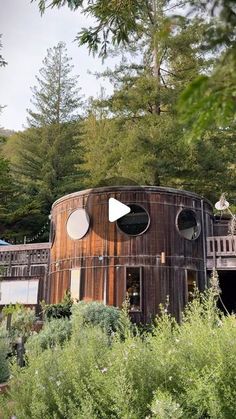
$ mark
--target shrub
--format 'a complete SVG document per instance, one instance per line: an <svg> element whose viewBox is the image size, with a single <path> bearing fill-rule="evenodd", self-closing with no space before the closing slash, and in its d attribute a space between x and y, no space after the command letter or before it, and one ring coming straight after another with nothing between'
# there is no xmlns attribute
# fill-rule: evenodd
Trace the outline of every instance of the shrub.
<svg viewBox="0 0 236 419"><path fill-rule="evenodd" d="M32 328L35 321L36 320L35 313L34 309L31 309L19 304L15 304L17 305L11 305L4 307L3 312L5 316L8 314L12 314L11 321L10 336L13 340L18 337L22 337L27 338L32 332Z"/></svg>
<svg viewBox="0 0 236 419"><path fill-rule="evenodd" d="M6 418L15 413L18 419L36 418L60 418L65 417L69 419L84 418L120 419L125 418L139 419L141 418L228 419L236 417L236 319L234 315L226 317L217 310L215 293L208 291L202 295L198 294L186 310L180 325L164 311L149 334L132 333L126 316L123 320L124 326L122 340L118 333L108 335L112 329L110 321L104 321L110 316L101 309L102 315L94 309L98 303L86 312L86 303L76 305L73 309L72 321L73 325L71 338L61 346L57 345L40 352L29 351L28 367L21 369L14 366L12 371L13 379L11 384L9 397L15 403L5 408Z"/></svg>
<svg viewBox="0 0 236 419"><path fill-rule="evenodd" d="M67 292L64 297L61 303L55 304L49 304L47 305L42 302L41 304L42 308L43 315L46 320L49 320L53 318L66 318L64 317L70 318L71 314L71 309L73 302L71 298L70 293Z"/></svg>
<svg viewBox="0 0 236 419"><path fill-rule="evenodd" d="M53 347L57 345L61 345L67 340L68 340L71 334L71 321L67 318L63 318L59 319L53 319L44 323L43 327L40 332L32 335L28 340L26 346L26 352L34 352L36 355L46 349Z"/></svg>
<svg viewBox="0 0 236 419"><path fill-rule="evenodd" d="M44 418L46 419L67 417L66 418L98 418L103 409L107 409L107 417L111 417L109 407L105 393L106 389L102 388L104 377L102 370L107 364L107 357L108 347L107 338L100 328L93 328L86 327L83 331L79 344L72 339L66 343L63 347L57 346L48 349L40 353L36 357L33 353L29 353L29 363L27 368L20 369L15 365L12 370L12 377L9 398L14 401L14 405L6 405L5 410L6 418L13 414L18 418L27 419L31 418L38 419ZM103 400L100 398L103 393Z"/></svg>
<svg viewBox="0 0 236 419"><path fill-rule="evenodd" d="M10 350L9 345L9 340L8 340L6 332L1 328L0 331L0 383L2 383L6 381L8 379L9 375L9 367L7 357Z"/></svg>
<svg viewBox="0 0 236 419"><path fill-rule="evenodd" d="M87 303L82 301L72 306L72 321L74 330L77 330L81 327L87 325L91 325L95 326L99 325L108 335L112 332L117 331L119 326L120 313L119 309L113 306L107 306L102 303L98 302L91 302Z"/></svg>
<svg viewBox="0 0 236 419"><path fill-rule="evenodd" d="M154 395L154 397L151 406L151 411L152 413L151 418L160 419L179 419L184 418L182 409L181 408L179 404L175 402L170 394L166 392L163 392L159 390L158 389Z"/></svg>

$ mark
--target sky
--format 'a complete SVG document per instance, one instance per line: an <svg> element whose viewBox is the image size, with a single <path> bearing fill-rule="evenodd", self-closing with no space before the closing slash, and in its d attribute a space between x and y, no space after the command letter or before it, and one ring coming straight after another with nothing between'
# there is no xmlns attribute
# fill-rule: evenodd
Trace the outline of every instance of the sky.
<svg viewBox="0 0 236 419"><path fill-rule="evenodd" d="M71 56L74 67L74 74L80 75L79 84L82 94L87 98L91 96L97 96L104 86L108 94L112 91L112 87L107 80L99 80L93 75L87 72L104 71L107 67L114 66L114 60L109 58L103 65L101 59L90 55L86 47L79 47L74 40L76 35L83 27L87 27L93 22L79 12L72 12L66 7L59 9L48 9L42 17L39 12L37 2L32 3L28 0L0 0L0 33L2 33L2 47L1 54L8 63L6 67L0 67L0 105L7 105L0 116L0 127L15 130L21 130L27 127L26 118L27 114L26 109L30 107L30 100L32 96L31 87L37 84L35 77L42 66L42 61L46 55L47 49L56 45L61 41L66 43L69 58Z"/></svg>

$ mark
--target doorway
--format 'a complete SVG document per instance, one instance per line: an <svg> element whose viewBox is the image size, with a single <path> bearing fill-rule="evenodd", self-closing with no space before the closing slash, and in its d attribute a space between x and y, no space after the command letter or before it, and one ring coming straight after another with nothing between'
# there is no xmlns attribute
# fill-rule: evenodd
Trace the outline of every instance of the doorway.
<svg viewBox="0 0 236 419"><path fill-rule="evenodd" d="M220 298L221 296L222 303L219 299L218 303L218 307L227 314L227 310L231 315L232 312L236 313L236 271L226 270L221 270L223 271L218 271L219 277L219 284L221 291Z"/></svg>

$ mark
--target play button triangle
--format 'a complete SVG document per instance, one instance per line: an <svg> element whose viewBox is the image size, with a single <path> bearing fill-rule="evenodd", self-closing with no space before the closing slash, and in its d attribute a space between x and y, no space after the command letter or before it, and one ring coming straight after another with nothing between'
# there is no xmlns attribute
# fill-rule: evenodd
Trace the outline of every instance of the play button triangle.
<svg viewBox="0 0 236 419"><path fill-rule="evenodd" d="M112 222L116 221L117 220L127 214L131 211L130 207L117 200L114 198L110 198L109 201L109 221Z"/></svg>

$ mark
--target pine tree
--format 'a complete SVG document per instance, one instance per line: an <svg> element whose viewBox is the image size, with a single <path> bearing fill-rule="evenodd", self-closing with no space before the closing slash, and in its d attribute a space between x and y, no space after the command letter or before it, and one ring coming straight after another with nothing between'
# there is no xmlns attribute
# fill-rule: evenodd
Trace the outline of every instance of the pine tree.
<svg viewBox="0 0 236 419"><path fill-rule="evenodd" d="M178 19L171 25L170 18L164 13L164 7L168 7L168 0L156 3L155 26L151 17L146 15L140 40L135 43L132 39L130 43L126 48L127 53L122 62L114 71L107 71L101 76L107 76L114 85L114 93L109 97L94 101L89 120L85 122L85 152L86 168L90 174L88 178L93 183L99 178L100 182L105 172L109 177L113 170L117 175L130 178L141 184L151 184L178 187L184 187L184 182L186 175L186 167L190 159L191 154L183 140L183 128L177 118L177 105L179 96L191 80L209 65L200 47L205 27L204 23L197 18L190 21L184 18ZM99 162L96 156L102 154L102 168L99 168ZM157 70L154 65L159 65Z"/></svg>
<svg viewBox="0 0 236 419"><path fill-rule="evenodd" d="M66 48L64 43L60 42L57 46L47 50L47 55L43 62L43 66L40 70L40 75L36 77L38 84L39 85L32 88L33 96L32 102L34 109L28 109L28 122L31 127L40 127L52 124L59 124L69 122L78 119L78 110L81 105L81 97L79 96L78 81L78 77L71 75L73 67L70 63L71 58L68 58Z"/></svg>
<svg viewBox="0 0 236 419"><path fill-rule="evenodd" d="M85 123L84 143L86 152L85 166L89 173L87 180L93 184L114 173L132 178L141 183L152 183L190 189L212 198L222 191L232 191L235 183L235 155L234 151L235 135L235 95L235 0L189 0L185 1L169 0L116 0L112 1L96 0L89 2L78 0L39 0L39 6L43 14L47 7L61 7L67 4L73 11L78 9L96 20L96 24L81 31L77 37L79 44L87 45L92 53L105 57L115 50L122 53L125 59L115 70L105 72L114 85L114 94L105 100L102 98L94 102L88 119ZM192 141L187 143L184 137L189 128ZM182 6L181 16L176 16ZM192 5L195 13L190 15ZM206 56L214 58L206 61ZM182 101L178 100L183 92ZM101 160L101 166L97 155Z"/></svg>
<svg viewBox="0 0 236 419"><path fill-rule="evenodd" d="M69 63L70 59L66 55L65 45L61 43L49 50L44 61L44 66L40 71L38 79L39 87L33 88L33 102L37 111L29 110L29 119L30 127L23 132L17 133L9 139L4 147L8 157L11 161L15 182L21 192L21 198L16 211L12 211L12 222L10 228L17 233L18 238L26 235L29 238L37 234L47 222L52 203L62 195L81 189L83 180L80 166L82 158L82 149L80 143L81 122L79 120L78 112L81 102L78 94L77 77L71 76L72 67ZM42 236L38 236L38 240L42 240Z"/></svg>

